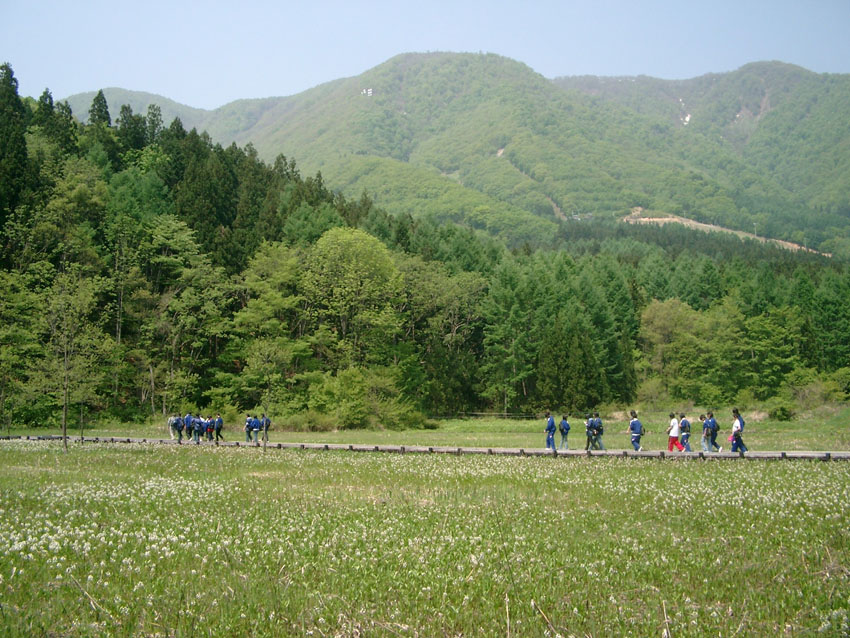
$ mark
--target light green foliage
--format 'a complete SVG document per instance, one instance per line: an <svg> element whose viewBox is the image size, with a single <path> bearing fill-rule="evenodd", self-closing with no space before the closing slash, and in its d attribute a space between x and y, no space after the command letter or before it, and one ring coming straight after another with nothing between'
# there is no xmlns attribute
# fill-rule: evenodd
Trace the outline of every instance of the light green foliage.
<svg viewBox="0 0 850 638"><path fill-rule="evenodd" d="M318 326L326 326L331 332L335 341L333 357L335 365L341 367L370 360L381 361L384 349L396 336L400 328L400 321L395 306L400 300L402 278L389 252L378 240L359 230L338 228L327 231L312 248L302 279L301 286L310 306L310 316Z"/></svg>
<svg viewBox="0 0 850 638"><path fill-rule="evenodd" d="M62 409L62 427L63 435L67 433L68 413L71 406L97 405L104 378L102 363L110 349L110 342L98 329L100 319L96 305L98 293L104 282L97 278L87 278L78 267L70 271L58 273L46 298L44 344L47 353L43 363L42 375L33 381Z"/></svg>
<svg viewBox="0 0 850 638"><path fill-rule="evenodd" d="M331 228L344 226L344 222L338 213L328 204L324 204L315 209L303 201L300 206L288 216L283 227L283 236L289 243L294 244L310 245L316 242L323 233Z"/></svg>
<svg viewBox="0 0 850 638"><path fill-rule="evenodd" d="M40 299L37 294L28 289L24 277L17 273L0 271L0 288L4 291L0 299L0 427L10 428L13 412L25 411L32 403L32 398L28 383L39 376L36 372L39 368L45 354L40 338L44 328L44 315L40 309Z"/></svg>

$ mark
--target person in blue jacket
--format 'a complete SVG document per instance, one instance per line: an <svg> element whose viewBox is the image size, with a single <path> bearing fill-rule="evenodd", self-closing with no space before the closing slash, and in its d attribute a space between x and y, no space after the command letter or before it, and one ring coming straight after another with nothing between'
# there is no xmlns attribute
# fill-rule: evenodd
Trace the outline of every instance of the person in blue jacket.
<svg viewBox="0 0 850 638"><path fill-rule="evenodd" d="M222 440L223 442L224 438L222 434L221 434L223 426L223 420L220 414L217 414L214 423L215 437L215 441Z"/></svg>
<svg viewBox="0 0 850 638"><path fill-rule="evenodd" d="M261 429L262 425L260 420L255 414L251 421L251 426L253 438L254 445L259 445L259 433Z"/></svg>
<svg viewBox="0 0 850 638"><path fill-rule="evenodd" d="M555 450L556 448L554 440L555 430L556 430L554 417L552 416L548 410L546 412L546 426L545 430L546 436L546 449L551 449Z"/></svg>
<svg viewBox="0 0 850 638"><path fill-rule="evenodd" d="M597 449L602 450L606 449L602 441L603 432L604 432L603 424L602 420L599 416L599 412L594 412L593 420L594 422L594 444Z"/></svg>
<svg viewBox="0 0 850 638"><path fill-rule="evenodd" d="M569 450L567 441L569 432L571 427L567 419L567 415L563 415L562 420L559 425L561 436L561 449Z"/></svg>
<svg viewBox="0 0 850 638"><path fill-rule="evenodd" d="M182 417L179 416L179 414L174 414L172 418L173 418L173 429L177 434L178 444L182 443L183 435L183 428L184 426Z"/></svg>
<svg viewBox="0 0 850 638"><path fill-rule="evenodd" d="M193 417L191 412L187 412L182 420L184 424L187 443L192 437L193 435Z"/></svg>
<svg viewBox="0 0 850 638"><path fill-rule="evenodd" d="M205 423L203 419L198 415L193 418L194 442L199 445L201 439L203 436L203 432L205 428Z"/></svg>
<svg viewBox="0 0 850 638"><path fill-rule="evenodd" d="M271 422L269 418L263 413L260 420L261 424L261 429L263 433L262 438L264 442L268 442L268 432Z"/></svg>
<svg viewBox="0 0 850 638"><path fill-rule="evenodd" d="M637 414L635 410L631 410L630 413L631 419L629 425L629 429L631 437L631 442L635 451L643 451L641 444L641 438L644 432L643 426L637 417Z"/></svg>
<svg viewBox="0 0 850 638"><path fill-rule="evenodd" d="M680 413L680 419L679 423L680 429L680 442L686 452L691 452L692 450L689 444L689 440L691 432L691 425L684 413Z"/></svg>
<svg viewBox="0 0 850 638"><path fill-rule="evenodd" d="M710 436L709 451L717 451L718 453L722 453L722 446L719 446L717 442L717 438L719 431L719 425L715 419L712 411L708 411L707 414L706 424L710 430Z"/></svg>

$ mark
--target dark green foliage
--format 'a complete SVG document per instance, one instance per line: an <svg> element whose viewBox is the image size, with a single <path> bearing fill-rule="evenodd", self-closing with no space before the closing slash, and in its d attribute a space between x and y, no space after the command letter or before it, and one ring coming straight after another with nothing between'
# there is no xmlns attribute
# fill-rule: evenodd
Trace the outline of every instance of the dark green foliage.
<svg viewBox="0 0 850 638"><path fill-rule="evenodd" d="M118 132L118 138L122 148L124 151L133 150L139 150L145 146L147 141L147 123L145 117L141 115L134 114L131 107L127 105L123 105L120 110L120 114L116 121Z"/></svg>
<svg viewBox="0 0 850 638"><path fill-rule="evenodd" d="M103 90L99 90L92 101L91 105L88 112L89 118L89 123L96 126L100 125L110 127L112 122L108 106Z"/></svg>
<svg viewBox="0 0 850 638"><path fill-rule="evenodd" d="M4 224L8 216L18 204L21 193L26 186L28 172L27 149L25 137L27 122L27 112L18 94L18 82L9 63L0 66L0 228Z"/></svg>

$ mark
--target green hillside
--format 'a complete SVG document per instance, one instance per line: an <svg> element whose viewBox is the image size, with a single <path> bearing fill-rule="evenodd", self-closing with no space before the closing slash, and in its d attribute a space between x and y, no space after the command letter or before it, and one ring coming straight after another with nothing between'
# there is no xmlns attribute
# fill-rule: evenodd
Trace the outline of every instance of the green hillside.
<svg viewBox="0 0 850 638"><path fill-rule="evenodd" d="M119 88L104 88L103 93L107 100L110 113L117 117L123 104L129 105L135 113L145 114L149 104L156 104L160 107L163 119L166 124L170 122L175 118L179 118L187 129L196 128L202 131L212 112L187 106L161 96L144 92L127 90ZM71 96L66 99L76 117L82 122L88 122L89 110L97 91L89 91Z"/></svg>
<svg viewBox="0 0 850 638"><path fill-rule="evenodd" d="M162 105L165 121L173 111L187 127L200 127L221 143L253 144L261 158L271 162L279 153L296 159L304 173L323 172L329 186L355 198L366 190L378 205L393 213L427 214L490 231L513 243L550 238L562 219L622 216L637 207L805 244L832 252L846 252L850 231L850 76L818 75L781 62L754 63L735 71L676 82L649 78L545 78L519 62L494 55L431 53L400 55L358 76L327 83L293 97L237 101L211 112ZM151 96L105 92L114 113L125 102L141 113ZM76 114L86 113L83 99L71 102Z"/></svg>

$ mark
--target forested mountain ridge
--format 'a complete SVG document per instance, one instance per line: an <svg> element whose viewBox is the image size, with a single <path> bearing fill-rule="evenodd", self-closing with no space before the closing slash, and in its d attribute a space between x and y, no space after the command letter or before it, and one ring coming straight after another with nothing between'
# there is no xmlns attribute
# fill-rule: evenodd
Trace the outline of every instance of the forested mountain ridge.
<svg viewBox="0 0 850 638"><path fill-rule="evenodd" d="M850 75L820 75L779 62L754 63L732 72L679 81L644 78L562 78L547 80L523 64L495 55L433 53L400 55L358 76L328 83L292 97L237 101L211 112L186 111L184 125L201 127L222 143L252 144L266 161L281 152L298 159L303 170L331 175L328 185L356 198L365 189L381 206L394 213L428 214L485 229L513 242L537 242L553 233L560 217L620 216L637 207L796 242L837 254L850 253ZM70 101L76 113L85 112L84 98Z"/></svg>

